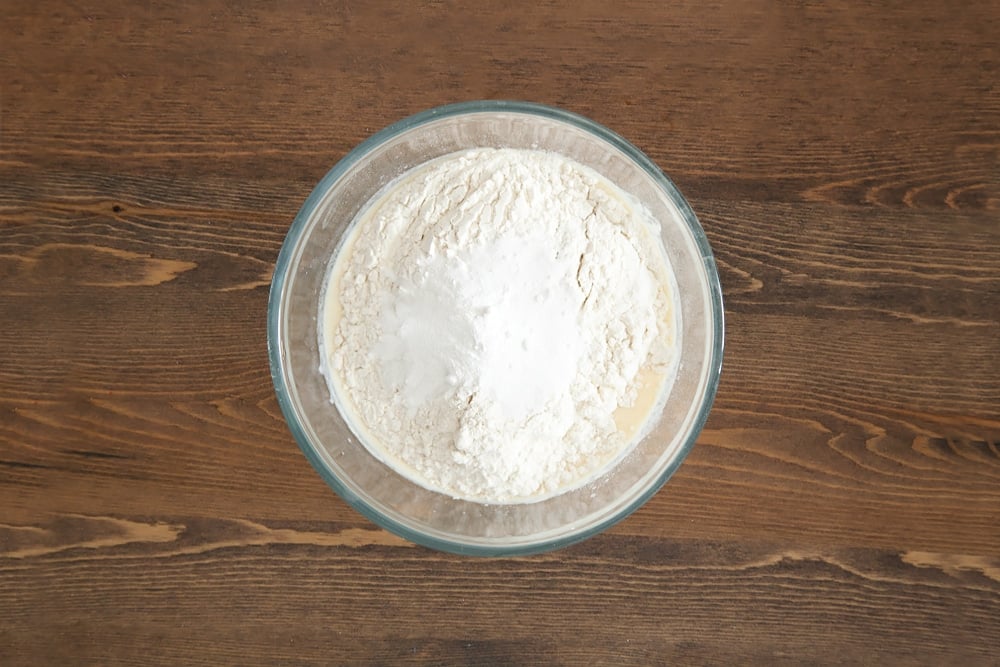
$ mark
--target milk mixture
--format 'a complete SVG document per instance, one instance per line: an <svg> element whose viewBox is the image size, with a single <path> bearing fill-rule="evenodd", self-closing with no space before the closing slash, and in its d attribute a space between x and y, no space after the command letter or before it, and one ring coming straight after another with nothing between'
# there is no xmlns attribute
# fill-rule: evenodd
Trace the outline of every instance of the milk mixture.
<svg viewBox="0 0 1000 667"><path fill-rule="evenodd" d="M331 263L322 298L319 336L323 366L333 401L369 450L399 473L428 488L458 498L490 503L532 502L573 489L600 476L653 427L673 381L679 347L675 283L662 245L659 224L639 202L588 167L548 151L488 148L451 153L411 170L379 192L352 224Z"/></svg>

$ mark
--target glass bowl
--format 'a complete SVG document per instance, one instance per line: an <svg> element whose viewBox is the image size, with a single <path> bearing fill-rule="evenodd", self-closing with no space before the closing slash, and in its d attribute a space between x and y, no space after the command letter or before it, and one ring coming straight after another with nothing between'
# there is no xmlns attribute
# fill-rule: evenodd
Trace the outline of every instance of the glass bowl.
<svg viewBox="0 0 1000 667"><path fill-rule="evenodd" d="M509 555L533 553L565 546L600 532L639 508L669 479L691 449L707 417L718 385L723 349L723 307L717 269L702 227L680 192L649 158L617 134L583 117L551 107L520 102L484 101L437 107L401 121L372 136L344 157L316 186L294 220L281 249L271 285L268 315L268 342L271 370L280 407L298 444L323 479L354 508L379 525L411 541L440 550L464 554ZM411 168L448 153L475 147L535 148L555 152L589 166L644 203L661 224L663 242L675 276L679 297L681 349L677 375L657 424L625 457L598 479L563 494L533 503L487 504L453 498L415 484L373 456L353 432L332 402L320 365L318 327L321 294L329 264L354 216L382 187Z"/></svg>

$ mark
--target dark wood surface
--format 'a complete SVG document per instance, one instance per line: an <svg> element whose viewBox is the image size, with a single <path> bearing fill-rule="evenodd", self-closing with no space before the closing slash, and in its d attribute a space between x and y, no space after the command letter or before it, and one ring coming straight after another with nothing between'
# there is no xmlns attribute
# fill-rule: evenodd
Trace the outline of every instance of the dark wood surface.
<svg viewBox="0 0 1000 667"><path fill-rule="evenodd" d="M1000 664L1000 6L993 0L951 3L591 2L257 2L141 3L7 0L0 23L0 633L0 665L127 664ZM578 546L531 558L483 561L431 552L377 529L330 491L302 457L277 410L266 359L265 315L270 274L286 229L312 186L351 147L384 125L436 104L477 98L518 98L553 104L593 117L635 142L672 176L699 215L717 254L726 302L726 359L717 402L697 447L668 486L625 522Z"/></svg>

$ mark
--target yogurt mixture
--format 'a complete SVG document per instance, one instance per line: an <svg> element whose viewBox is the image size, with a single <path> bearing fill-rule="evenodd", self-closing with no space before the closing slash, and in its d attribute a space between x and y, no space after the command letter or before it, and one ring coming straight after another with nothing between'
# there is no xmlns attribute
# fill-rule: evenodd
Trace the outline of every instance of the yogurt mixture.
<svg viewBox="0 0 1000 667"><path fill-rule="evenodd" d="M532 502L573 489L601 475L653 426L672 383L679 346L675 283L664 251L658 223L639 202L593 170L567 158L544 151L490 148L457 152L419 166L383 188L357 217L331 262L321 305L320 346L331 398L371 452L401 474L430 489L456 497L487 503Z"/></svg>

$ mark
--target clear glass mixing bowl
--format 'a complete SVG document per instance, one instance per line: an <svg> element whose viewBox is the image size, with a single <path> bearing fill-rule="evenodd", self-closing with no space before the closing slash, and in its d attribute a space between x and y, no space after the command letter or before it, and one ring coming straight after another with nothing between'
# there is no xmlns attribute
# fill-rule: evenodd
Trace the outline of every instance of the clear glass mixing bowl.
<svg viewBox="0 0 1000 667"><path fill-rule="evenodd" d="M721 369L723 342L723 307L716 266L702 227L676 187L641 151L613 132L585 118L555 108L522 102L484 101L438 107L405 119L371 137L345 156L317 185L295 218L277 259L269 299L268 337L271 371L281 409L299 446L324 480L352 506L380 526L416 543L455 553L485 555L528 554L561 547L592 536L622 519L646 502L673 474L692 447L710 411ZM402 173L426 161L458 150L484 146L545 149L586 164L641 200L661 222L663 241L678 284L681 324L681 355L676 379L656 427L604 476L570 492L534 503L489 505L452 498L419 486L375 458L349 428L330 399L328 387L321 373L318 328L320 296L330 261L354 216L377 191Z"/></svg>

